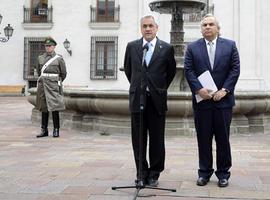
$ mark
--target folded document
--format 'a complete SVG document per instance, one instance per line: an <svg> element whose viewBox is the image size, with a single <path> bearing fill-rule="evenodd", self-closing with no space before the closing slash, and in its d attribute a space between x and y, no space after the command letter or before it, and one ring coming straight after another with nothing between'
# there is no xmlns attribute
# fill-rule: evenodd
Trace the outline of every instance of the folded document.
<svg viewBox="0 0 270 200"><path fill-rule="evenodd" d="M212 77L208 69L207 71L206 71L199 76L198 79L204 88L206 88L211 91L210 94L212 94L216 92L218 90ZM197 103L203 100L203 98L198 94L196 94L195 97L196 97L196 101Z"/></svg>

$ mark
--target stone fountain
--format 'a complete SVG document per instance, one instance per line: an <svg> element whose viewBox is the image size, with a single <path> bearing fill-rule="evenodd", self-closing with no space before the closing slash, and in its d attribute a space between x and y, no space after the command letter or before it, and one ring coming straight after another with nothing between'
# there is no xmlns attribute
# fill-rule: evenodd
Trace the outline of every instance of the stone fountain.
<svg viewBox="0 0 270 200"><path fill-rule="evenodd" d="M183 14L188 13L196 13L203 10L206 4L206 0L157 0L149 4L150 9L161 14L171 14L171 22L170 43L174 46L175 52L175 57L177 65L177 72L172 84L171 83L170 90L173 91L180 91L187 90L187 85L184 79L183 68L183 62L185 46L184 41L184 31L183 27L184 25Z"/></svg>
<svg viewBox="0 0 270 200"><path fill-rule="evenodd" d="M74 129L81 131L98 131L102 134L110 134L119 133L130 134L130 114L128 108L128 91L113 91L109 90L97 91L85 89L71 88L64 89L66 111L61 113L61 121L62 127ZM168 110L166 122L166 134L183 135L195 135L191 97L191 92L185 90L183 71L183 60L185 45L184 46L183 13L190 13L202 10L205 5L205 1L201 0L159 0L150 3L151 10L161 13L169 13L172 15L171 26L171 42L175 49L178 70L168 96ZM231 133L262 133L270 131L270 96L269 92L249 91L238 91L236 94L236 105L234 108L234 114L231 127ZM36 88L29 89L30 97L29 95L28 100L31 104L35 105L36 99ZM40 113L33 107L31 118L33 122L40 124Z"/></svg>

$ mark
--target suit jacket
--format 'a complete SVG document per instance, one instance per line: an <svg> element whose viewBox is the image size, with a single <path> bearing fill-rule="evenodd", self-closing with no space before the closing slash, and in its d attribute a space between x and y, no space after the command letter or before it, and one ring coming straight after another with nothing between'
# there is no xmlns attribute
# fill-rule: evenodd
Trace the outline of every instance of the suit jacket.
<svg viewBox="0 0 270 200"><path fill-rule="evenodd" d="M164 114L167 109L167 90L175 75L176 69L176 63L174 57L174 51L173 46L157 38L157 40L153 54L150 62L148 66L146 66L145 61L142 67L143 47L143 38L136 40L128 43L126 49L124 61L124 68L126 76L130 83L129 96L129 107L131 112L139 112L140 110L141 80L143 84L143 95L147 86L149 89L149 91L156 108L159 114Z"/></svg>
<svg viewBox="0 0 270 200"><path fill-rule="evenodd" d="M234 106L235 104L234 90L240 73L240 63L238 51L235 42L224 38L218 37L217 40L213 70L212 70L209 59L205 40L202 38L188 45L187 49L185 54L184 67L185 76L188 82L192 92L193 96L193 105L194 109L205 109L210 108L214 106L220 108L229 108ZM209 70L216 85L218 89L225 88L230 91L226 96L219 101L215 102L212 100L204 100L198 103L196 102L195 95L196 91L202 88L202 86L197 78L200 75L207 70Z"/></svg>

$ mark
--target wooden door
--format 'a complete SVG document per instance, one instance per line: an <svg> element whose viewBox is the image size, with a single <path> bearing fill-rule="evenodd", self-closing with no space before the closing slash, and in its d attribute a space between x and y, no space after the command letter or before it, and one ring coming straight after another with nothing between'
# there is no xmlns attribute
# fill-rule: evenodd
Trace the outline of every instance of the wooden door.
<svg viewBox="0 0 270 200"><path fill-rule="evenodd" d="M31 0L31 5L30 9L31 17L31 22L37 22L35 23L41 22L45 22L47 21L48 11L48 0Z"/></svg>
<svg viewBox="0 0 270 200"><path fill-rule="evenodd" d="M100 22L113 22L114 20L115 4L114 0L97 0L97 21Z"/></svg>

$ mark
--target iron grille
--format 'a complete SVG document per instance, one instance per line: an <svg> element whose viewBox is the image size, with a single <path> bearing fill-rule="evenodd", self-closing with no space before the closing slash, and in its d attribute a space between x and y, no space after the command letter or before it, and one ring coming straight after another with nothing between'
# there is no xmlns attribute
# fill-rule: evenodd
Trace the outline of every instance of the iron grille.
<svg viewBox="0 0 270 200"><path fill-rule="evenodd" d="M35 67L37 64L37 59L39 55L45 52L44 42L45 38L46 37L25 37L24 40L24 65L23 76L24 80L32 81L36 81L38 77L37 73L35 71Z"/></svg>
<svg viewBox="0 0 270 200"><path fill-rule="evenodd" d="M90 79L96 80L109 79L117 79L117 70L118 48L118 37L117 37L111 36L113 37L91 37L91 52L90 73Z"/></svg>
<svg viewBox="0 0 270 200"><path fill-rule="evenodd" d="M23 22L26 23L52 23L53 6L52 8L52 6L49 8L27 8L25 7L23 8L24 12L24 17Z"/></svg>

